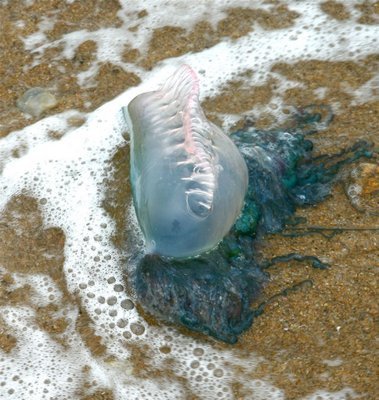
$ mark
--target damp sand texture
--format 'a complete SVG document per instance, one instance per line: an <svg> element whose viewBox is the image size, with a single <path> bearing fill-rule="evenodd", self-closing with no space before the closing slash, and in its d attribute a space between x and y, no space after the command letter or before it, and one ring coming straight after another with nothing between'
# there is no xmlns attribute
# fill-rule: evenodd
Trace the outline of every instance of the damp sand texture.
<svg viewBox="0 0 379 400"><path fill-rule="evenodd" d="M208 118L229 133L248 123L262 130L286 125L295 111L312 104L327 104L336 115L328 128L311 136L317 154L331 154L363 138L378 148L379 104L379 3L374 1L233 1L201 1L196 9L185 2L135 1L11 1L0 2L0 303L0 398L9 399L249 399L376 399L378 394L376 346L378 307L377 303L379 254L378 159L364 160L346 168L329 198L315 207L298 209L296 217L302 224L288 226L283 235L267 235L256 247L264 259L295 252L319 257L332 268L322 272L305 263L282 263L270 269L271 278L259 302L301 281L312 282L274 300L233 347L158 321L143 312L133 296L127 276L133 273L134 254L142 248L141 240L131 240L138 228L131 207L128 142L124 140L126 128L118 111L140 92L156 89L180 64L187 63L199 74L203 106ZM43 88L53 95L57 103L34 116L19 110L17 102L30 88ZM324 228L311 234L310 227Z"/></svg>

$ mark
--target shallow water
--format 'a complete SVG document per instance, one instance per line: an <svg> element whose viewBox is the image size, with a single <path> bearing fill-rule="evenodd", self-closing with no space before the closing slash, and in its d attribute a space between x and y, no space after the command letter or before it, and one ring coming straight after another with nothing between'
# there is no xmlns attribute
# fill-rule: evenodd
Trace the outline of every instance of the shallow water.
<svg viewBox="0 0 379 400"><path fill-rule="evenodd" d="M228 132L247 121L262 129L286 124L294 110L312 104L329 104L336 115L330 127L312 136L317 153L329 154L362 138L378 144L379 101L378 96L379 7L377 2L287 2L213 1L195 10L185 2L138 1L97 3L74 1L16 1L0 2L1 47L0 58L0 136L0 398L9 399L223 399L316 399L375 398L377 369L374 356L378 309L374 298L377 287L379 207L377 159L368 160L358 168L371 173L353 172L356 165L346 169L330 198L316 207L298 210L297 216L303 218L303 224L287 227L287 236L316 226L330 229L299 237L272 235L259 244L259 251L266 258L293 252L315 255L333 266L327 271L316 271L306 264L281 264L270 271L272 278L259 302L302 280L313 283L270 304L236 346L229 346L156 321L136 304L127 279L133 271L134 257L143 244L133 215L128 177L128 142L123 139L127 130L120 111L136 94L157 88L182 62L190 65L199 73L203 105L208 115ZM15 102L30 87L46 87L57 97L58 105L38 118L22 114ZM346 194L352 184L361 188L353 203Z"/></svg>

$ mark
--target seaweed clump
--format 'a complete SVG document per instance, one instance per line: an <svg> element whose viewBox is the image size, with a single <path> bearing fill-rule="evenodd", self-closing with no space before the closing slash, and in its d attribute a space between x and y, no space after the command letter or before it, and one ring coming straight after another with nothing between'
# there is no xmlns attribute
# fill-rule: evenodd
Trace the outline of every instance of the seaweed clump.
<svg viewBox="0 0 379 400"><path fill-rule="evenodd" d="M254 241L263 234L281 231L298 206L312 205L321 201L328 196L342 166L359 158L371 156L370 144L362 141L335 155L312 157L313 143L308 139L307 135L329 124L333 117L329 109L325 119L321 122L321 113L312 106L298 114L295 129L260 131L251 126L233 133L231 137L241 152L247 164L249 175L249 187L243 211L230 232L214 250L191 259L178 260L147 254L141 259L135 271L134 284L137 296L144 309L162 319L211 336L228 343L235 343L239 335L251 325L255 317L262 313L263 306L252 310L251 304L258 297L269 278L266 268L276 261L258 261L254 249ZM305 259L312 258L312 265L317 268L328 267L315 257L305 256ZM304 260L304 256L292 254L284 259Z"/></svg>

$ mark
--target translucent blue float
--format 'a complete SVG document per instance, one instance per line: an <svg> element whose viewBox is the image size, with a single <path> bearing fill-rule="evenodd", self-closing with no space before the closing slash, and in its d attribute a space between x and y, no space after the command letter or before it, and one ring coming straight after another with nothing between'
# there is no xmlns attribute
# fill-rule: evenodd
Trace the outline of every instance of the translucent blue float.
<svg viewBox="0 0 379 400"><path fill-rule="evenodd" d="M145 238L148 252L178 258L185 258L198 255L215 247L229 231L240 213L243 206L248 184L248 174L246 164L234 143L216 126L207 120L199 104L199 86L195 73L187 66L182 66L160 90L139 95L124 109L130 129L131 157L131 181L135 210Z"/></svg>

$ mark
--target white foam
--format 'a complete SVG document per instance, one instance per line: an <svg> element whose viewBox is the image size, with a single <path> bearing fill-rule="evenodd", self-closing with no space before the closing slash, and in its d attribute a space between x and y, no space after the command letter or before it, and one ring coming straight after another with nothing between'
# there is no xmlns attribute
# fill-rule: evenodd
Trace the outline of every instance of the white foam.
<svg viewBox="0 0 379 400"><path fill-rule="evenodd" d="M49 17L45 16L42 17L40 22L38 25L38 30L28 36L24 39L25 49L27 50L31 50L41 45L48 40L47 39L45 32L52 29L56 21L56 16L50 15Z"/></svg>
<svg viewBox="0 0 379 400"><path fill-rule="evenodd" d="M346 92L350 94L355 98L352 102L352 105L359 105L364 103L368 101L372 101L379 100L379 72L373 76L373 77L360 87L356 89L347 88Z"/></svg>
<svg viewBox="0 0 379 400"><path fill-rule="evenodd" d="M349 388L345 388L343 389L335 392L331 392L324 390L319 390L314 393L311 395L306 397L304 400L347 400L357 398L361 398L361 395L359 395L353 390Z"/></svg>
<svg viewBox="0 0 379 400"><path fill-rule="evenodd" d="M97 58L87 73L80 76L80 83L88 86L100 62L109 61L138 73L143 82L137 87L132 88L88 115L84 125L74 130L67 121L77 111L70 111L46 118L0 140L0 211L13 196L23 190L40 199L46 199L41 208L46 227L59 226L66 235L64 273L69 292L77 294L92 320L95 333L101 337L108 356L114 356L115 362L92 355L75 329L79 311L77 307L61 305L62 295L48 276L13 274L17 286L29 282L36 288L33 299L44 304L46 278L54 293L54 301L63 307L70 322L65 334L70 338L68 349L64 349L36 325L34 306L2 307L1 314L18 340L10 355L3 354L0 360L5 386L0 386L0 397L14 399L72 398L85 381L97 380L99 387L111 388L116 399L171 399L186 398L182 381L163 378L137 378L130 357L132 344L148 345L150 369L164 370L168 357L175 362L173 374L188 381L187 386L196 395L205 399L232 399L232 382L237 381L256 398L284 399L284 392L265 381L252 380L250 375L261 360L254 354L241 356L232 346L227 350L220 350L210 342L204 343L178 333L174 328L151 326L130 306L128 294L122 288L124 270L131 271L132 263L125 265L125 259L132 259L135 248L121 251L113 247L111 238L115 228L114 222L101 207L105 194L104 178L109 178L109 162L119 147L126 143L122 137L126 128L119 109L139 93L158 88L179 65L186 63L199 72L201 97L216 94L221 87L247 69L254 69L250 84L262 84L275 62L294 62L300 59L341 60L362 56L371 52L379 33L377 26L358 26L351 22L339 22L325 17L316 1L288 2L291 8L302 14L291 29L266 31L256 24L254 32L234 41L227 39L206 50L163 61L149 72L122 61L122 51L127 43L145 50L154 28L174 23L189 29L206 16L214 24L224 16L224 7L241 5L248 6L250 2L223 1L208 3L195 8L187 1L174 2L142 1L128 2L124 0L119 15L124 22L121 28L104 28L93 32L83 31L72 32L53 42L47 42L44 33L52 22L43 20L38 33L25 39L25 46L34 53L34 64L39 62L45 49L63 44L62 57L72 57L77 47L85 40L94 40L98 45ZM343 391L333 394L320 391L308 398L342 399ZM53 141L49 137L50 129L65 133L61 139ZM136 21L135 14L145 8L149 15ZM275 96L269 106L279 108L280 98ZM141 24L136 34L127 30L136 23ZM13 383L12 377L19 374L24 382ZM13 150L21 148L20 158L13 158ZM163 346L170 346L169 356L159 350ZM85 365L91 366L87 375L82 371ZM131 215L129 230L136 223ZM280 85L293 85L282 79ZM236 116L224 115L234 121ZM264 110L257 108L256 114Z"/></svg>

